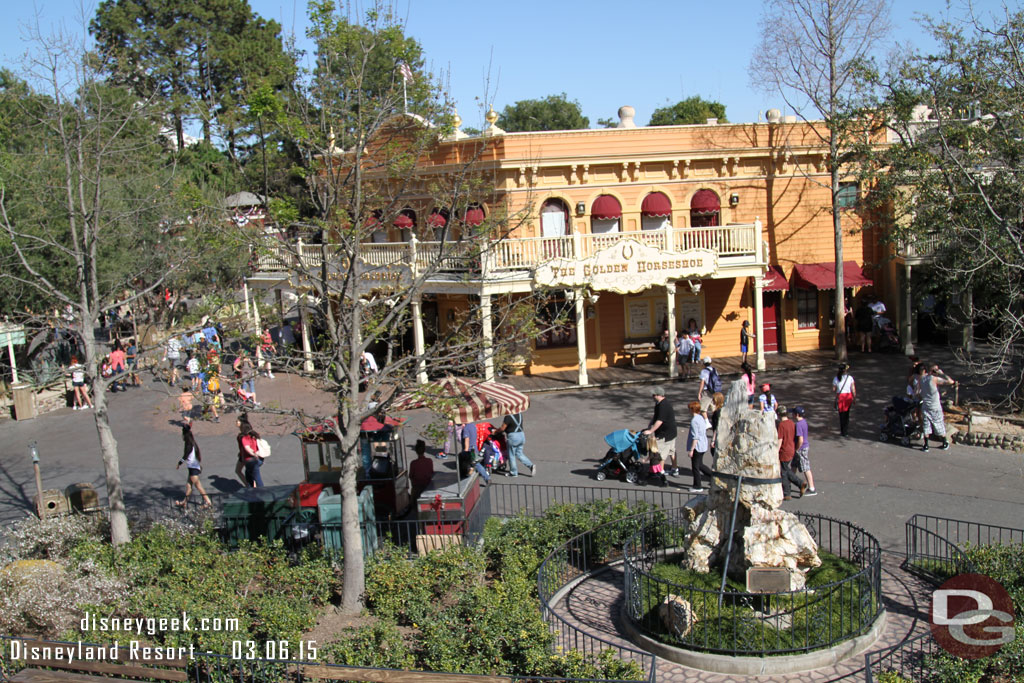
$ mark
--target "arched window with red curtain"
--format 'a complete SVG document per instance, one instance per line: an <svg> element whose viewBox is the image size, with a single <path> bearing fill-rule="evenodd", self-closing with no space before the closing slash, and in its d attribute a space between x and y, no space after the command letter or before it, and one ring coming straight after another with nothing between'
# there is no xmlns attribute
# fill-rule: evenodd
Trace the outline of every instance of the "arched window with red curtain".
<svg viewBox="0 0 1024 683"><path fill-rule="evenodd" d="M696 228L716 227L720 225L720 201L718 195L710 189L701 189L694 194L691 200L690 211L691 227ZM686 245L687 248L715 249L715 239L716 231L702 231L693 233L690 237L690 244Z"/></svg>

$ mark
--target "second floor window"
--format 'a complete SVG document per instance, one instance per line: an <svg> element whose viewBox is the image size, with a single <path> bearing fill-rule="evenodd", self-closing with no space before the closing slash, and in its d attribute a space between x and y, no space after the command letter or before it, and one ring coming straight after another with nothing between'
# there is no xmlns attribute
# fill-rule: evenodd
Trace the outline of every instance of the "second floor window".
<svg viewBox="0 0 1024 683"><path fill-rule="evenodd" d="M853 209L857 207L859 195L859 183L855 182L841 182L836 196L837 207L841 209Z"/></svg>

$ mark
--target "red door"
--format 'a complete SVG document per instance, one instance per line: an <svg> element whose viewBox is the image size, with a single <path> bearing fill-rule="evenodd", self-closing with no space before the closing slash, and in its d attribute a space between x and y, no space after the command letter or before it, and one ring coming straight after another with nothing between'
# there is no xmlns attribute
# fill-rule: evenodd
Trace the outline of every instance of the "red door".
<svg viewBox="0 0 1024 683"><path fill-rule="evenodd" d="M765 352L778 352L778 335L780 326L779 315L781 310L779 292L763 292L762 296L763 316L763 324L764 346Z"/></svg>

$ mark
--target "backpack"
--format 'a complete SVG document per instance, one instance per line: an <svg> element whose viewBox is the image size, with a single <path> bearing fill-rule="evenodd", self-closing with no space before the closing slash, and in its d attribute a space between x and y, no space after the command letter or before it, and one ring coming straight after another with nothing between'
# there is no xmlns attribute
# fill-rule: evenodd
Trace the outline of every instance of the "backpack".
<svg viewBox="0 0 1024 683"><path fill-rule="evenodd" d="M266 440L261 437L257 439L257 453L260 458L263 459L270 457L271 453L271 446Z"/></svg>
<svg viewBox="0 0 1024 683"><path fill-rule="evenodd" d="M207 386L207 390L211 393L216 393L220 388L219 384L219 380L216 376L212 376L209 380Z"/></svg>
<svg viewBox="0 0 1024 683"><path fill-rule="evenodd" d="M707 383L709 389L711 393L717 393L722 391L722 381L716 369L713 366L709 368L709 375Z"/></svg>

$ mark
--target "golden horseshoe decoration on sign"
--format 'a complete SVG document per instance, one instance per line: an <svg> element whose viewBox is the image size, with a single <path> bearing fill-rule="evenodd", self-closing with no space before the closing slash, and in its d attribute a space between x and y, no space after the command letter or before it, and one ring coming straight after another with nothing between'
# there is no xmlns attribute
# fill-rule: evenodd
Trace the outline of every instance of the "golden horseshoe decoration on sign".
<svg viewBox="0 0 1024 683"><path fill-rule="evenodd" d="M624 244L622 248L622 255L624 260L630 261L633 255L633 250L632 246L628 244Z"/></svg>

